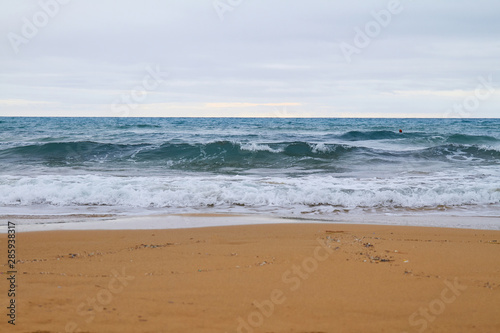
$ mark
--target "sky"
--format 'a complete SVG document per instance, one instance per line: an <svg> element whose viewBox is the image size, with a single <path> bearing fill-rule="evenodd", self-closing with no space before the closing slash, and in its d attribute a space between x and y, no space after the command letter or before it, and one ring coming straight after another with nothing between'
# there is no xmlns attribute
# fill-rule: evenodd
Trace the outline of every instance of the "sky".
<svg viewBox="0 0 500 333"><path fill-rule="evenodd" d="M0 116L45 116L216 117L493 117L500 118L500 0L418 0L357 0L351 1L329 0L98 0L0 0Z"/></svg>

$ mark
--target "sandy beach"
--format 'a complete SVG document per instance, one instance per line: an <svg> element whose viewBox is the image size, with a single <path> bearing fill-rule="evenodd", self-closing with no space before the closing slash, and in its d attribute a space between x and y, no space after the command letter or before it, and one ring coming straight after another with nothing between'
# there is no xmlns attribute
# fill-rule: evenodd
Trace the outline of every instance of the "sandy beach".
<svg viewBox="0 0 500 333"><path fill-rule="evenodd" d="M7 297L2 297L3 318L0 330L12 332L425 332L500 332L500 231L390 226L322 224L282 224L275 225L233 226L168 230L59 231L43 232L25 232L17 234L17 262L16 326L7 324ZM8 279L2 278L2 293L7 294ZM1 248L6 248L6 234L1 234ZM3 263L3 275L8 270Z"/></svg>

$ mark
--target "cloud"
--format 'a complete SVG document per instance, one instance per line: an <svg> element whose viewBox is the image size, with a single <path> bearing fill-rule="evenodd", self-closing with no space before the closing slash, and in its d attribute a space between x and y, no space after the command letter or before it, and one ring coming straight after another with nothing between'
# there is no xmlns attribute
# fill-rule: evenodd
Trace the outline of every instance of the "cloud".
<svg viewBox="0 0 500 333"><path fill-rule="evenodd" d="M221 116L237 112L257 116L273 114L272 108L288 105L291 116L394 116L400 114L429 117L444 114L443 109L475 88L478 76L492 75L495 86L499 90L500 24L496 14L500 11L500 3L494 0L456 1L452 5L428 0L418 1L401 0L402 12L392 16L389 23L347 62L338 46L345 42L354 46L357 28L364 30L368 23L375 22L374 14L386 9L390 1L339 2L335 1L261 0L243 1L220 20L210 0L135 1L105 2L93 0L68 2L59 6L57 12L25 43L18 45L19 53L15 53L7 36L12 33L22 36L25 25L43 12L43 5L57 0L43 0L35 3L7 2L0 15L0 64L0 100L26 100L25 106L0 103L0 115L26 115L109 116L116 99L141 85L149 67L159 67L167 78L153 91L148 91L147 98L140 101L131 114L148 116L162 114L177 116L188 114ZM498 96L494 95L476 110L476 117L498 117Z"/></svg>

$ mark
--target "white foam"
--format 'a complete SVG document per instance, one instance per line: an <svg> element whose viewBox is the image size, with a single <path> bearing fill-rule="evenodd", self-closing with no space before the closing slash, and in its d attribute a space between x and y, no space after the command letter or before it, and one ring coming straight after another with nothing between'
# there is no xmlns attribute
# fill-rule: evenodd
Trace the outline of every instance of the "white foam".
<svg viewBox="0 0 500 333"><path fill-rule="evenodd" d="M310 144L313 153L317 153L320 152L325 153L330 151L330 148L324 143L316 143L314 144ZM335 145L334 147L336 147Z"/></svg>
<svg viewBox="0 0 500 333"><path fill-rule="evenodd" d="M485 206L500 206L500 184L498 175L491 173L475 174L438 172L430 176L401 175L390 178L341 178L319 174L295 178L286 177L220 176L177 176L125 177L94 175L76 175L0 176L0 205L6 207L87 207L96 209L129 207L146 209L155 208L164 208L174 213L186 208L195 209L226 209L236 207L238 211L248 212L301 213L326 214L333 213L343 209L383 209L387 210L405 208L410 209L446 207L465 207L478 210Z"/></svg>
<svg viewBox="0 0 500 333"><path fill-rule="evenodd" d="M274 149L270 147L266 144L261 144L253 142L251 143L244 143L240 144L240 146L242 150L253 151L266 151L274 153L278 153L283 151L283 149Z"/></svg>

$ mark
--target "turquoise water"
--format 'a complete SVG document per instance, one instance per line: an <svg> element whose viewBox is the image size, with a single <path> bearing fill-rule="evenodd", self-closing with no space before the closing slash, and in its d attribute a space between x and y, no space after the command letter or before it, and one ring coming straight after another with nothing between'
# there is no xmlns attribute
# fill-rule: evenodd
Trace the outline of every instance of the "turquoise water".
<svg viewBox="0 0 500 333"><path fill-rule="evenodd" d="M0 118L0 205L6 213L33 214L79 212L131 214L197 212L227 212L262 213L283 216L307 216L370 212L401 213L429 211L461 214L498 215L500 203L500 119L295 119L187 118Z"/></svg>

